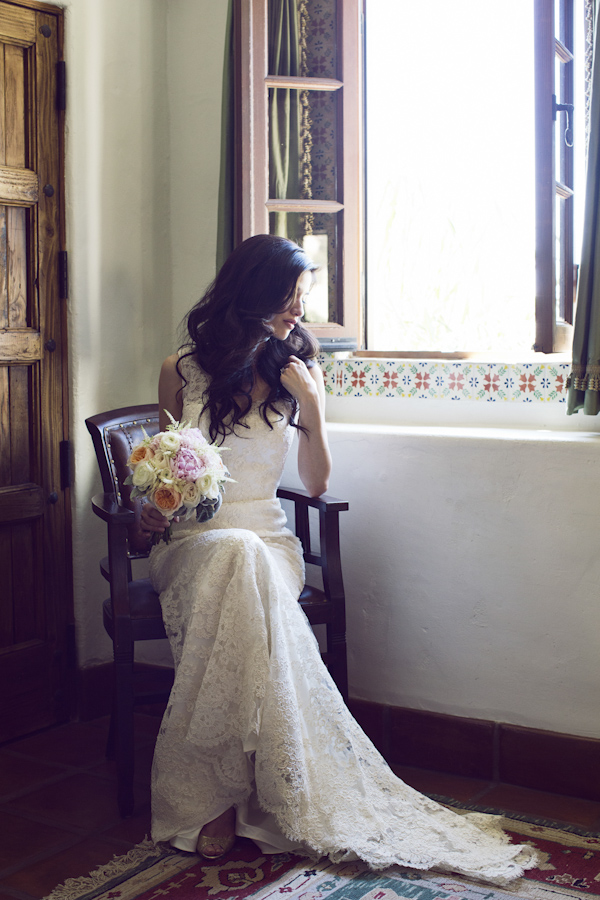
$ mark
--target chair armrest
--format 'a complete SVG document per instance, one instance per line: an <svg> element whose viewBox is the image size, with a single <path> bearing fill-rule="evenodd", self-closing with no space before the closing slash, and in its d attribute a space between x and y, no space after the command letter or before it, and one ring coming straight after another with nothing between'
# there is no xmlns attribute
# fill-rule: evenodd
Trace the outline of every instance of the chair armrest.
<svg viewBox="0 0 600 900"><path fill-rule="evenodd" d="M318 497L311 497L307 490L287 488L280 485L277 492L277 496L283 499L291 500L304 506L315 508L321 512L338 512L348 510L349 506L348 501L344 501L324 493Z"/></svg>
<svg viewBox="0 0 600 900"><path fill-rule="evenodd" d="M119 503L114 493L100 493L92 498L92 508L95 514L108 523L126 526L135 524L135 512L124 507Z"/></svg>
<svg viewBox="0 0 600 900"><path fill-rule="evenodd" d="M339 513L349 509L349 503L326 494L312 498L306 490L280 487L276 493L280 498L293 501L295 505L295 532L302 545L305 562L321 567L328 597L339 593L343 594L341 575L339 539ZM314 508L318 511L319 523L320 551L316 554L312 548L311 533L309 519L309 508Z"/></svg>

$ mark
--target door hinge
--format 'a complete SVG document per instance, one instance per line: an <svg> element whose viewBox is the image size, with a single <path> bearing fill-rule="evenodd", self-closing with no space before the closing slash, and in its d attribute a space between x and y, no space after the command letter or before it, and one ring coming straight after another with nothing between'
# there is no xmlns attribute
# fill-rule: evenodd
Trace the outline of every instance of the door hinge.
<svg viewBox="0 0 600 900"><path fill-rule="evenodd" d="M59 282L59 295L60 299L68 299L68 256L67 251L59 251L58 256Z"/></svg>
<svg viewBox="0 0 600 900"><path fill-rule="evenodd" d="M71 450L70 441L66 440L60 442L59 452L61 484L61 489L64 490L71 487Z"/></svg>
<svg viewBox="0 0 600 900"><path fill-rule="evenodd" d="M58 61L56 64L56 91L57 89L56 100L57 110L62 111L66 110L66 66L65 61Z"/></svg>

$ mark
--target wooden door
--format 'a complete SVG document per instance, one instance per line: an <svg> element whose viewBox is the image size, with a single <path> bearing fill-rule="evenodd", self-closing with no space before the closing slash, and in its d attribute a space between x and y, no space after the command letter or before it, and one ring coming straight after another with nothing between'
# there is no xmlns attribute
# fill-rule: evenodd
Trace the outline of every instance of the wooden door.
<svg viewBox="0 0 600 900"><path fill-rule="evenodd" d="M61 479L61 453L67 454L65 302L59 295L59 261L62 237L61 113L57 101L57 64L61 58L62 22L60 9L26 0L22 3L0 2L0 79L3 99L0 107L0 742L67 719L69 706L65 688L67 673L67 623L70 619L71 578L68 491L64 466Z"/></svg>

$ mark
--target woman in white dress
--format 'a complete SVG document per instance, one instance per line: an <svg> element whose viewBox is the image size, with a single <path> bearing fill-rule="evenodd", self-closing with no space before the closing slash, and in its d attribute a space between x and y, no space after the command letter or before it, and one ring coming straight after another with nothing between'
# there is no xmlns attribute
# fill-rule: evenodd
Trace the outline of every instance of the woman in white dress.
<svg viewBox="0 0 600 900"><path fill-rule="evenodd" d="M160 427L167 427L167 414L201 428L207 438L224 446L223 458L235 483L228 484L220 510L210 522L175 524L170 544L160 543L152 550L149 573L159 594L176 667L175 681L156 745L152 777L153 839L215 859L230 851L236 834L252 838L264 852L294 851L335 860L361 858L377 869L396 863L416 868L452 871L502 884L516 878L536 861L531 847L511 845L492 816L458 815L429 800L396 778L350 714L321 660L312 631L297 601L305 578L300 543L288 529L276 492L293 435L298 434L298 472L307 491L315 497L327 490L331 464L325 429L323 375L314 361L318 345L300 323L304 301L313 283L315 267L301 249L286 239L260 234L244 242L232 254L201 301L188 315L189 344L164 362L159 380ZM163 531L168 522L148 504L142 510L142 529L148 534Z"/></svg>

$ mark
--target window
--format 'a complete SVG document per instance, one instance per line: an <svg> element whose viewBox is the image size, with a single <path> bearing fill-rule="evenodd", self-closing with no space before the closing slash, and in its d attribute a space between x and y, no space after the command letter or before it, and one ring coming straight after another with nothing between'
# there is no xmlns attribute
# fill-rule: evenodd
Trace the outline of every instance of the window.
<svg viewBox="0 0 600 900"><path fill-rule="evenodd" d="M302 244L321 266L321 280L306 318L326 349L367 346L368 350L461 351L556 351L568 348L573 311L574 185L579 188L571 143L578 121L574 115L574 7L581 21L583 0L503 0L503 4L482 4L480 0L438 0L432 4L377 0L236 0L238 26L241 238L263 231L285 234ZM452 138L437 113L430 138L425 137L411 100L426 77L430 79L428 98L439 94L456 130ZM366 21L367 311L361 306L364 263L362 104L364 42L361 27L363 8ZM485 197L484 212L440 213L442 189L460 199L473 192ZM426 159L427 197L415 183L416 162ZM497 178L493 184L475 172L471 162L477 155ZM461 94L452 91L450 77L462 69L466 75ZM483 77L490 68L499 73L493 93ZM378 82L374 73L377 57L387 62L387 69ZM382 33L369 45L379 13L383 13ZM437 25L442 35L439 54L431 39ZM454 38L442 20L447 13L460 38ZM386 178L392 169L405 177L393 186ZM432 313L424 298L437 293L437 307ZM453 150L455 163L442 172L442 162ZM447 323L453 315L461 324L453 335ZM386 30L393 37L390 49L383 44ZM434 330L424 331L422 318L429 318ZM462 236L457 228L460 218L467 227ZM375 115L374 92L382 111ZM484 126L483 110L493 112ZM481 139L489 131L487 149Z"/></svg>
<svg viewBox="0 0 600 900"><path fill-rule="evenodd" d="M501 4L467 0L390 4L366 0L367 222L367 346L373 350L478 352L507 354L567 350L570 344L573 300L573 221L574 151L573 90L574 0L504 0ZM577 1L579 23L583 26L583 3Z"/></svg>

